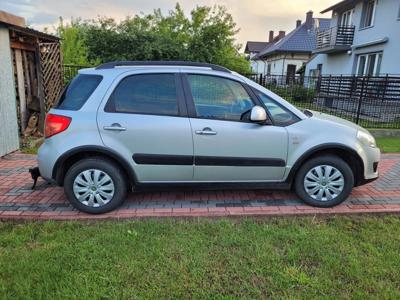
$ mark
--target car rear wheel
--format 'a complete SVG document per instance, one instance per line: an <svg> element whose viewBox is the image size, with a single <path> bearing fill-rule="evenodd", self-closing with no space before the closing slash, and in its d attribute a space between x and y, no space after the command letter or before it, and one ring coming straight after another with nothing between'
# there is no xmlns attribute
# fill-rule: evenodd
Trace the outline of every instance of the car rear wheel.
<svg viewBox="0 0 400 300"><path fill-rule="evenodd" d="M95 214L108 212L119 206L124 200L126 196L127 187L125 175L118 166L110 160L102 158L89 158L77 162L69 169L64 179L64 190L67 197L71 204L76 208L84 212Z"/></svg>
<svg viewBox="0 0 400 300"><path fill-rule="evenodd" d="M325 155L327 156L316 157L311 159L302 165L296 176L295 183L295 190L298 196L307 204L318 207L331 207L339 204L347 199L354 185L354 178L353 173L349 165L344 161L338 157L331 155Z"/></svg>

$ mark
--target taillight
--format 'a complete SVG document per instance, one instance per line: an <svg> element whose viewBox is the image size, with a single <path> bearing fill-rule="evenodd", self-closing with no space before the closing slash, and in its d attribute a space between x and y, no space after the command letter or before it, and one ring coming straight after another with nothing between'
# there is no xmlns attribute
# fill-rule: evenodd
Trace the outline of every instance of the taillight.
<svg viewBox="0 0 400 300"><path fill-rule="evenodd" d="M48 138L59 133L64 131L68 128L70 124L72 119L70 117L59 115L51 114L47 114L45 124L45 137Z"/></svg>

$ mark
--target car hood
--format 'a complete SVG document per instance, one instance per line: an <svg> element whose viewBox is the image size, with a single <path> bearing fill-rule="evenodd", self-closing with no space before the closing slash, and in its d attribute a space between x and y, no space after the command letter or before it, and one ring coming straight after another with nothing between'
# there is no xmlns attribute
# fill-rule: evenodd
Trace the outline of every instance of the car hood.
<svg viewBox="0 0 400 300"><path fill-rule="evenodd" d="M356 124L347 120L334 116L325 113L317 112L319 111L307 110L309 111L313 114L311 118L317 119L325 121L329 121L329 122L337 124L337 125L349 127L357 131L359 130L368 132L367 131L367 130Z"/></svg>

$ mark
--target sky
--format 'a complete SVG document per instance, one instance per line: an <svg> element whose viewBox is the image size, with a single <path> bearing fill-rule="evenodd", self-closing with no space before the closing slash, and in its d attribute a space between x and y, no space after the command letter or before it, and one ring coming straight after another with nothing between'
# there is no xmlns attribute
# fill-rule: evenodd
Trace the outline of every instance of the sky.
<svg viewBox="0 0 400 300"><path fill-rule="evenodd" d="M280 30L290 31L294 29L297 18L304 21L306 12L310 10L314 11L314 16L329 18L330 12L320 16L319 12L340 0L254 0L250 1L240 0L180 0L179 2L187 14L194 8L199 5L211 6L215 4L224 5L232 15L240 30L236 38L239 43L244 44L248 41L267 41L269 30L273 30L277 33ZM92 19L101 16L111 17L117 20L122 20L126 17L141 13L151 13L153 9L160 8L165 13L174 8L178 0L61 0L0 0L0 9L21 16L25 18L29 26L42 31L46 26L51 33L54 29L61 15L66 22L72 18Z"/></svg>

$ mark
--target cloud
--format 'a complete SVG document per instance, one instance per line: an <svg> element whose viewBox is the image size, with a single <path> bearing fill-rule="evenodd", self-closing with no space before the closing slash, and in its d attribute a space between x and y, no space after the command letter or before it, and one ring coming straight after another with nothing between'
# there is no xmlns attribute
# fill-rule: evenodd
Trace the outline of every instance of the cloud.
<svg viewBox="0 0 400 300"><path fill-rule="evenodd" d="M174 8L177 0L158 0L154 1L144 0L68 0L64 1L46 0L1 0L0 9L24 17L30 26L40 30L46 27L51 28L56 25L60 16L67 20L74 18L91 19L100 16L109 16L121 21L127 17L141 12L148 13L159 7L165 13ZM269 30L277 31L281 30L290 31L295 27L295 22L298 18L304 21L306 12L311 9L318 16L319 11L339 1L337 0L255 0L251 1L235 0L181 0L180 3L186 13L198 5L225 5L233 16L240 30L237 38L240 43L244 43L248 40L255 40L266 41ZM330 17L329 12L322 17Z"/></svg>

